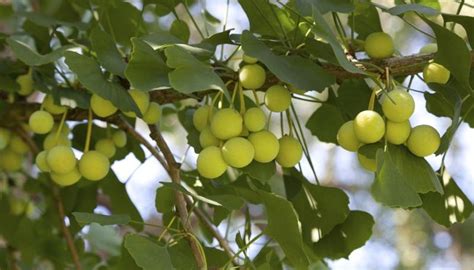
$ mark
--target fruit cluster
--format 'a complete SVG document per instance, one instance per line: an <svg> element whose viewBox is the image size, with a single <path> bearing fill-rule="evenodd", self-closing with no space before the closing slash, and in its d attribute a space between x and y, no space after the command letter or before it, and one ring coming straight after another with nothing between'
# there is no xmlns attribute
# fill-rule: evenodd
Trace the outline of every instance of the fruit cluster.
<svg viewBox="0 0 474 270"><path fill-rule="evenodd" d="M257 106L246 109L242 98L240 113L232 107L216 109L213 105L205 105L197 109L193 116L193 125L200 132L199 139L200 144L203 149L199 154L197 161L197 169L201 176L212 179L223 175L229 166L235 168L243 168L247 166L254 160L261 163L276 162L285 168L295 166L302 158L303 150L299 141L291 135L284 135L279 139L270 131L266 128L268 120L264 111L260 108L257 100ZM242 96L243 88L253 90L261 88L266 80L266 73L264 68L257 63L257 59L244 55L244 64L239 71L239 81L234 91L240 91ZM266 90L265 97L265 106L272 112L283 112L291 106L291 95L288 89L281 85L273 85Z"/></svg>
<svg viewBox="0 0 474 270"><path fill-rule="evenodd" d="M7 129L0 127L0 170L8 172L12 172L20 170L26 155L30 149L28 145L21 137Z"/></svg>
<svg viewBox="0 0 474 270"><path fill-rule="evenodd" d="M383 95L380 101L382 106L382 110L386 120L378 113L372 110L366 110L358 113L354 120L348 121L341 126L337 134L337 140L340 146L349 151L356 152L362 145L376 143L384 138L389 143L396 145L406 144L410 152L419 157L426 157L436 152L440 144L440 135L434 128L428 125L420 125L413 128L411 126L409 120L414 111L415 105L413 98L408 92L402 89L395 89ZM362 166L368 170L372 171L376 171L376 163L375 159L370 159L359 153L358 158Z"/></svg>

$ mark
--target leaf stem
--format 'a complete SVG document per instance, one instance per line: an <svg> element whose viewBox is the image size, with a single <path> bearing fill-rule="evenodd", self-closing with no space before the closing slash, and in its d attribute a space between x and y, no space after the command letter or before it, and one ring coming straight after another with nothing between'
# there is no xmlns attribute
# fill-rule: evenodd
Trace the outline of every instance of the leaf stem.
<svg viewBox="0 0 474 270"><path fill-rule="evenodd" d="M200 36L204 41L205 37L203 33L199 27L196 21L190 11L186 2L187 1L183 1L183 5L185 10L187 14L190 18L194 26L198 32Z"/></svg>
<svg viewBox="0 0 474 270"><path fill-rule="evenodd" d="M86 136L86 140L84 148L84 153L86 153L89 151L90 147L91 140L92 134L92 125L93 123L92 112L91 108L89 108L88 115L87 132Z"/></svg>

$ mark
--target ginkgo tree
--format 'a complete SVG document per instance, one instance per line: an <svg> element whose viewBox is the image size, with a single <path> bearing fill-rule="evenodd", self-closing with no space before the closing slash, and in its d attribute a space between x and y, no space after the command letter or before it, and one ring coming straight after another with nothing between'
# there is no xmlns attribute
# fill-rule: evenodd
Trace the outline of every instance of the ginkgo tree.
<svg viewBox="0 0 474 270"><path fill-rule="evenodd" d="M361 166L374 175L370 193L380 205L407 210L422 209L436 222L446 227L467 219L472 211L472 204L446 169L444 161L454 135L462 122L474 127L473 97L474 17L459 15L465 1L460 2L457 14L441 13L438 1L401 1L385 6L366 0L292 0L288 1L236 0L249 19L249 29L237 32L209 13L199 1L167 0L123 1L80 0L34 1L2 1L0 9L11 31L0 34L0 269L37 269L38 264L50 269L326 269L328 259L346 258L370 239L375 220L369 213L349 208L349 196L342 189L320 185L308 145L307 130L320 141L333 144L355 154ZM146 152L162 166L155 169L168 175L170 181L162 182L156 191L156 209L162 216L159 224L144 222L110 165L131 154L144 163ZM429 28L432 41L416 55L400 55L380 18L382 13L397 17L414 16ZM410 86L416 76L421 79L433 90L424 93L427 111L435 116L451 118L451 126L443 133L428 125L412 126L409 121L416 107ZM194 167L182 166L182 160L162 134L165 130L160 120L175 115L187 134L187 143L197 156ZM120 229L121 250L105 256L92 249L82 231L111 224ZM230 221L237 212L246 222L234 239L229 239L219 226ZM319 104L307 121L303 122L295 105L295 100ZM253 217L249 211L249 205L262 205L264 216ZM440 156L443 162L435 169L424 159L432 155ZM172 19L168 30L158 28L156 20L164 17ZM201 15L192 15L190 9L196 5L204 9ZM453 31L456 25L466 30L465 39ZM93 213L98 206L106 207L108 215ZM304 168L311 169L316 179L307 180ZM256 252L248 253L258 240L264 240ZM321 100L314 93L328 92L328 99ZM199 23L220 25L211 31ZM150 233L146 227L159 229L159 237ZM147 127L146 133L137 129L144 123ZM310 166L300 166L304 159Z"/></svg>

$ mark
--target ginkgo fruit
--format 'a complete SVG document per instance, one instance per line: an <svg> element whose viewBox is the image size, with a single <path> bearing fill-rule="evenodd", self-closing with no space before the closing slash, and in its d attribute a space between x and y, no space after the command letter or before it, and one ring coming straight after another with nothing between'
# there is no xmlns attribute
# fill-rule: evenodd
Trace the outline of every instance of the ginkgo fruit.
<svg viewBox="0 0 474 270"><path fill-rule="evenodd" d="M158 103L154 102L151 102L147 110L143 116L143 121L148 124L155 124L159 122L161 117L161 107Z"/></svg>
<svg viewBox="0 0 474 270"><path fill-rule="evenodd" d="M53 172L50 175L52 180L56 183L61 186L69 186L74 184L78 182L81 178L82 177L77 168L78 167L74 167L70 172L62 174L57 173Z"/></svg>
<svg viewBox="0 0 474 270"><path fill-rule="evenodd" d="M90 100L90 106L92 110L97 116L105 118L110 116L114 114L118 110L116 106L113 105L113 103L106 99L96 94L93 94Z"/></svg>
<svg viewBox="0 0 474 270"><path fill-rule="evenodd" d="M85 179L93 181L97 181L102 179L108 174L110 167L110 163L107 157L103 154L97 151L89 151L84 153L82 157L79 162L79 172Z"/></svg>
<svg viewBox="0 0 474 270"><path fill-rule="evenodd" d="M245 112L244 117L244 124L246 128L249 132L257 132L261 130L265 127L267 118L266 117L265 113L260 108L256 107L252 107Z"/></svg>
<svg viewBox="0 0 474 270"><path fill-rule="evenodd" d="M229 140L223 145L222 150L222 155L226 163L230 166L237 168L242 168L246 166L251 163L254 158L255 152L254 148L251 142L244 138L240 137L236 137Z"/></svg>
<svg viewBox="0 0 474 270"><path fill-rule="evenodd" d="M224 174L228 166L226 162L224 161L221 149L215 146L209 146L201 151L198 156L197 161L197 169L200 175L206 178L213 179L218 177Z"/></svg>
<svg viewBox="0 0 474 270"><path fill-rule="evenodd" d="M31 68L28 72L28 73L21 75L18 76L16 80L20 87L18 94L22 96L26 96L30 95L33 91L33 83L32 72Z"/></svg>
<svg viewBox="0 0 474 270"><path fill-rule="evenodd" d="M43 149L45 150L49 150L56 146L60 146L58 145L65 146L71 146L71 142L67 136L66 134L60 133L58 135L55 133L49 133L45 138L43 142Z"/></svg>
<svg viewBox="0 0 474 270"><path fill-rule="evenodd" d="M243 88L248 89L257 89L261 88L264 84L266 79L266 75L265 71L260 65L256 64L249 64L242 67L239 72L239 80Z"/></svg>
<svg viewBox="0 0 474 270"><path fill-rule="evenodd" d="M105 138L98 140L95 144L95 150L103 154L108 158L112 158L115 154L116 152L116 148L114 143L112 139Z"/></svg>
<svg viewBox="0 0 474 270"><path fill-rule="evenodd" d="M345 123L339 128L337 135L337 141L339 145L348 151L355 152L356 152L359 147L361 143L360 142L357 138L355 134L353 125L354 121L349 121Z"/></svg>
<svg viewBox="0 0 474 270"><path fill-rule="evenodd" d="M385 131L385 124L383 118L377 112L370 110L366 110L361 112L355 117L353 125L354 125L354 132L356 136L359 141L366 144L378 142L384 135Z"/></svg>
<svg viewBox="0 0 474 270"><path fill-rule="evenodd" d="M409 136L411 131L411 126L409 122L410 121L398 122L387 121L386 125L386 129L385 138L386 136L388 142L393 144L398 145L405 143Z"/></svg>
<svg viewBox="0 0 474 270"><path fill-rule="evenodd" d="M214 136L209 127L205 127L201 132L199 136L199 141L202 148L205 148L211 146L219 146L221 142L219 139Z"/></svg>
<svg viewBox="0 0 474 270"><path fill-rule="evenodd" d="M52 116L49 112L40 110L33 113L30 117L28 122L29 124L30 129L35 133L40 134L45 134L51 131L54 125L54 120Z"/></svg>
<svg viewBox="0 0 474 270"><path fill-rule="evenodd" d="M200 107L194 112L193 117L193 124L195 128L199 131L201 131L208 125L209 121L209 116L211 112L212 109L211 106L205 105L201 107Z"/></svg>
<svg viewBox="0 0 474 270"><path fill-rule="evenodd" d="M258 62L258 59L247 55L245 53L243 56L243 61L248 64L254 64Z"/></svg>
<svg viewBox="0 0 474 270"><path fill-rule="evenodd" d="M440 64L432 62L433 63L430 63L424 68L423 73L423 78L426 83L432 83L445 84L449 81L450 75L450 71Z"/></svg>
<svg viewBox="0 0 474 270"><path fill-rule="evenodd" d="M289 168L293 167L300 162L303 154L303 149L301 144L296 138L286 135L279 139L279 145L280 145L278 154L276 158L277 163L281 166L285 168Z"/></svg>
<svg viewBox="0 0 474 270"><path fill-rule="evenodd" d="M377 170L376 161L375 159L372 159L365 156L359 153L357 155L359 163L360 163L361 167L369 171L374 172Z"/></svg>
<svg viewBox="0 0 474 270"><path fill-rule="evenodd" d="M438 47L437 43L428 43L421 48L419 52L421 54L429 54L436 53L438 51Z"/></svg>
<svg viewBox="0 0 474 270"><path fill-rule="evenodd" d="M8 148L14 152L19 154L21 155L25 154L29 152L30 148L23 138L17 135L12 135Z"/></svg>
<svg viewBox="0 0 474 270"><path fill-rule="evenodd" d="M11 131L8 130L8 129L0 127L0 150L1 150L5 149L8 145L10 141L11 137Z"/></svg>
<svg viewBox="0 0 474 270"><path fill-rule="evenodd" d="M415 155L421 157L425 157L430 155L436 152L440 145L440 136L437 130L432 127L428 125L420 125L413 128L407 141L407 146L410 151Z"/></svg>
<svg viewBox="0 0 474 270"><path fill-rule="evenodd" d="M391 121L396 122L402 122L407 121L414 112L415 104L413 97L406 91L402 89L396 89L389 92L384 97L382 103L382 107L384 115Z"/></svg>
<svg viewBox="0 0 474 270"><path fill-rule="evenodd" d="M259 162L264 163L270 162L275 159L278 154L280 146L278 140L274 134L266 130L263 130L258 132L250 134L248 139L253 145L255 150L255 154L254 159Z"/></svg>
<svg viewBox="0 0 474 270"><path fill-rule="evenodd" d="M148 109L150 102L150 97L148 92L142 91L135 89L130 89L129 93L133 100L136 104L138 108L142 115L144 115ZM129 117L136 117L136 113L134 112L124 112L125 115Z"/></svg>
<svg viewBox="0 0 474 270"><path fill-rule="evenodd" d="M216 112L212 118L210 128L211 126L211 131L215 137L222 140L226 140L238 136L242 132L243 124L243 120L241 115L235 110L231 108L226 108L220 110Z"/></svg>
<svg viewBox="0 0 474 270"><path fill-rule="evenodd" d="M0 170L3 170L7 172L14 172L20 170L22 167L23 161L24 159L22 155L15 152L9 149L5 149L0 151Z"/></svg>
<svg viewBox="0 0 474 270"><path fill-rule="evenodd" d="M291 103L291 95L290 93L284 86L280 85L276 85L269 87L265 94L265 104L270 111L275 112L280 112L284 111L290 107Z"/></svg>
<svg viewBox="0 0 474 270"><path fill-rule="evenodd" d="M73 151L71 147L60 145L54 147L48 151L46 158L47 164L52 172L63 174L67 173L73 170L77 163L76 158Z"/></svg>
<svg viewBox="0 0 474 270"><path fill-rule="evenodd" d="M48 164L46 159L48 152L49 151L45 150L43 151L42 151L37 155L35 159L35 163L38 168L41 172L50 172L51 170Z"/></svg>
<svg viewBox="0 0 474 270"><path fill-rule="evenodd" d="M394 51L394 44L393 40L391 36L383 32L376 32L367 36L364 44L364 48L367 54L370 58L379 59L387 58L393 55Z"/></svg>
<svg viewBox="0 0 474 270"><path fill-rule="evenodd" d="M120 148L125 147L127 143L127 136L125 132L121 130L118 130L112 134L112 139L115 145L116 146Z"/></svg>
<svg viewBox="0 0 474 270"><path fill-rule="evenodd" d="M61 128L61 132L62 134L67 136L70 132L70 127L66 124L68 123L64 122ZM58 130L60 126L61 125L57 123L56 122L53 126L52 130L50 132L55 134Z"/></svg>
<svg viewBox="0 0 474 270"><path fill-rule="evenodd" d="M61 114L65 112L66 112L67 108L65 106L57 105L55 104L53 96L49 95L48 95L44 98L43 103L43 105L44 109L54 115Z"/></svg>

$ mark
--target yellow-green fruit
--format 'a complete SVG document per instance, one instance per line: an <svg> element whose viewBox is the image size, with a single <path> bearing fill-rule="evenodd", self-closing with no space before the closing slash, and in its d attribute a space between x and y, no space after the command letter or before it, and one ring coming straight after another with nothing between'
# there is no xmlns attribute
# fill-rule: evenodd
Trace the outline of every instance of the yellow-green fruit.
<svg viewBox="0 0 474 270"><path fill-rule="evenodd" d="M219 146L221 141L214 136L211 131L209 127L205 127L201 132L199 136L199 141L202 148L205 148L211 146Z"/></svg>
<svg viewBox="0 0 474 270"><path fill-rule="evenodd" d="M421 54L429 54L436 53L438 51L438 47L436 43L429 43L422 47L419 52Z"/></svg>
<svg viewBox="0 0 474 270"><path fill-rule="evenodd" d="M250 164L254 157L255 151L252 143L245 139L241 137L237 137L229 140L223 145L222 150L222 155L226 163L230 166L237 168L242 168Z"/></svg>
<svg viewBox="0 0 474 270"><path fill-rule="evenodd" d="M127 136L125 132L121 130L118 131L117 131L112 135L112 139L114 143L117 147L121 148L125 146L127 142Z"/></svg>
<svg viewBox="0 0 474 270"><path fill-rule="evenodd" d="M425 82L427 83L431 83L446 84L448 81L450 77L450 71L442 65L434 62L429 64L424 68L423 73L423 77Z"/></svg>
<svg viewBox="0 0 474 270"><path fill-rule="evenodd" d="M43 151L42 151L36 156L35 161L36 165L41 172L50 172L50 169L46 159L48 152L49 151L45 150Z"/></svg>
<svg viewBox="0 0 474 270"><path fill-rule="evenodd" d="M254 64L258 62L258 59L244 54L243 57L243 61L248 64Z"/></svg>
<svg viewBox="0 0 474 270"><path fill-rule="evenodd" d="M409 122L410 121L401 122L397 122L387 121L386 125L386 129L385 138L386 136L388 142L393 144L398 145L405 143L409 136L411 131L411 126Z"/></svg>
<svg viewBox="0 0 474 270"><path fill-rule="evenodd" d="M339 128L337 135L337 138L338 144L346 150L352 152L356 152L359 147L361 143L360 142L357 138L354 132L353 121L349 121L345 123Z"/></svg>
<svg viewBox="0 0 474 270"><path fill-rule="evenodd" d="M195 128L199 131L201 131L208 125L209 119L209 115L211 111L211 106L205 105L201 107L200 107L194 112L193 117L193 124Z"/></svg>
<svg viewBox="0 0 474 270"><path fill-rule="evenodd" d="M10 142L8 148L14 152L19 154L22 155L28 153L30 149L28 145L20 136L14 135L13 135L10 140Z"/></svg>
<svg viewBox="0 0 474 270"><path fill-rule="evenodd" d="M390 35L383 32L377 32L369 35L366 39L364 44L364 48L367 54L371 58L380 59L389 57L393 55L394 51L394 45L393 40Z"/></svg>
<svg viewBox="0 0 474 270"><path fill-rule="evenodd" d="M253 145L255 150L255 154L254 159L259 162L264 163L270 162L275 159L279 151L280 145L278 140L274 134L266 130L263 130L258 132L250 134L248 139Z"/></svg>
<svg viewBox="0 0 474 270"><path fill-rule="evenodd" d="M71 147L59 145L54 147L48 151L46 158L47 163L52 172L63 174L67 173L73 170L77 163L74 153Z"/></svg>
<svg viewBox="0 0 474 270"><path fill-rule="evenodd" d="M145 123L150 124L155 124L159 122L161 117L161 108L159 104L155 102L151 102L149 106L142 119L143 119Z"/></svg>
<svg viewBox="0 0 474 270"><path fill-rule="evenodd" d="M206 178L213 179L218 177L224 174L228 166L224 160L221 151L218 147L214 146L209 146L201 151L198 156L197 161L197 169L200 175Z"/></svg>
<svg viewBox="0 0 474 270"><path fill-rule="evenodd" d="M32 114L31 115L29 119L29 126L31 130L35 133L40 134L45 134L51 131L53 127L54 123L54 120L52 116L49 112L45 111L37 111Z"/></svg>
<svg viewBox="0 0 474 270"><path fill-rule="evenodd" d="M280 147L276 160L281 166L285 168L289 168L293 167L300 162L303 154L303 150L301 144L298 140L290 136L286 135L279 139L279 143Z"/></svg>
<svg viewBox="0 0 474 270"><path fill-rule="evenodd" d="M212 118L210 128L215 137L222 140L226 140L239 135L242 131L243 125L243 121L242 116L235 110L230 108L226 108L220 110L216 112Z"/></svg>
<svg viewBox="0 0 474 270"><path fill-rule="evenodd" d="M284 86L280 85L276 85L269 87L265 94L265 104L270 111L276 112L280 112L284 111L290 107L291 103L291 95L290 93Z"/></svg>
<svg viewBox="0 0 474 270"><path fill-rule="evenodd" d="M90 105L92 110L96 115L100 117L105 117L103 118L110 116L115 113L118 109L110 101L99 96L95 94L93 94L90 100Z"/></svg>
<svg viewBox="0 0 474 270"><path fill-rule="evenodd" d="M376 111L366 110L359 113L354 120L353 127L354 125L354 132L356 136L359 141L366 144L378 142L384 136L385 130L385 124L383 119Z"/></svg>
<svg viewBox="0 0 474 270"><path fill-rule="evenodd" d="M19 170L22 168L23 160L23 156L9 149L4 150L0 151L0 170L3 170L7 172L14 172Z"/></svg>
<svg viewBox="0 0 474 270"><path fill-rule="evenodd" d="M254 107L247 110L244 115L244 124L248 131L253 132L257 132L261 130L265 127L266 121L267 119L265 113L261 109L257 107Z"/></svg>
<svg viewBox="0 0 474 270"><path fill-rule="evenodd" d="M260 65L256 64L249 64L242 67L239 72L239 80L242 86L247 89L258 89L264 85L266 79L266 75L265 71Z"/></svg>
<svg viewBox="0 0 474 270"><path fill-rule="evenodd" d="M1 150L5 149L8 145L10 141L11 137L11 133L8 129L2 128L0 126L0 150Z"/></svg>
<svg viewBox="0 0 474 270"><path fill-rule="evenodd" d="M22 96L26 96L30 95L33 91L33 82L32 73L31 69L30 69L27 74L22 75L18 76L16 80L19 85L20 85L20 90L19 88L18 94Z"/></svg>
<svg viewBox="0 0 474 270"><path fill-rule="evenodd" d="M23 214L25 211L27 203L24 200L16 198L11 198L9 201L10 209L10 213L17 216Z"/></svg>
<svg viewBox="0 0 474 270"><path fill-rule="evenodd" d="M133 89L129 91L129 93L134 101L138 107L143 116L144 115L148 109L150 102L150 97L148 92ZM136 117L136 113L134 112L124 112L125 115L129 117Z"/></svg>
<svg viewBox="0 0 474 270"><path fill-rule="evenodd" d="M45 138L43 142L43 146L44 150L49 150L56 146L62 145L60 146L66 146L70 147L71 146L71 142L67 136L67 135L60 133L57 138L55 133L49 133Z"/></svg>
<svg viewBox="0 0 474 270"><path fill-rule="evenodd" d="M99 139L95 144L95 150L103 154L108 158L112 158L114 156L116 152L116 148L114 143L112 139Z"/></svg>
<svg viewBox="0 0 474 270"><path fill-rule="evenodd" d="M432 127L428 125L420 125L413 128L407 141L407 145L409 150L415 155L421 157L425 157L430 155L436 152L440 145L440 136L437 130Z"/></svg>
<svg viewBox="0 0 474 270"><path fill-rule="evenodd" d="M396 89L388 92L388 96L384 96L382 103L382 107L384 114L390 121L397 122L402 122L407 121L414 112L415 104L413 97L406 91L401 89Z"/></svg>
<svg viewBox="0 0 474 270"><path fill-rule="evenodd" d="M357 154L359 162L362 167L363 168L369 171L374 172L377 170L376 161L375 159L371 159L359 153Z"/></svg>
<svg viewBox="0 0 474 270"><path fill-rule="evenodd" d="M52 96L48 95L44 98L43 103L44 109L54 115L65 113L64 112L68 109L64 106L57 105L54 103L54 99Z"/></svg>
<svg viewBox="0 0 474 270"><path fill-rule="evenodd" d="M102 179L108 174L110 167L110 163L105 155L97 151L89 151L83 155L79 162L79 171L82 176L87 179L93 181L97 181Z"/></svg>
<svg viewBox="0 0 474 270"><path fill-rule="evenodd" d="M66 122L64 122L62 127L61 129L61 133L66 136L69 134L70 130L70 129ZM55 123L52 128L51 133L55 134L57 131L60 125L61 124Z"/></svg>
<svg viewBox="0 0 474 270"><path fill-rule="evenodd" d="M78 170L76 166L74 169L67 173L63 174L54 173L54 172L50 174L52 180L56 183L61 186L69 186L74 184L78 182L82 176L81 175Z"/></svg>

